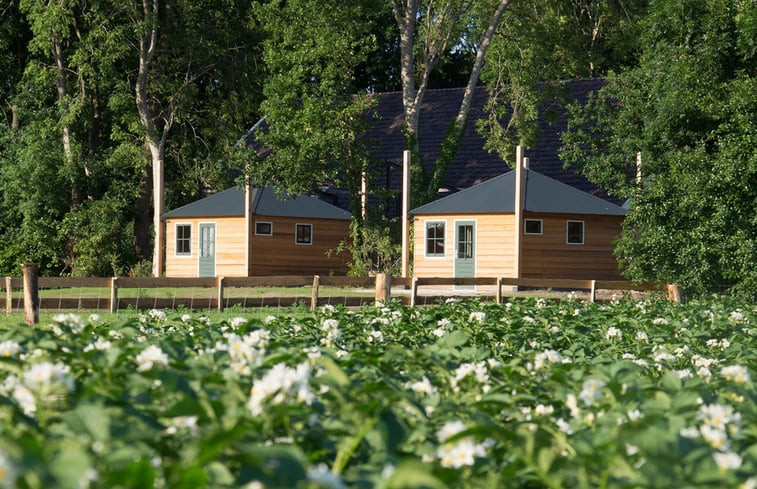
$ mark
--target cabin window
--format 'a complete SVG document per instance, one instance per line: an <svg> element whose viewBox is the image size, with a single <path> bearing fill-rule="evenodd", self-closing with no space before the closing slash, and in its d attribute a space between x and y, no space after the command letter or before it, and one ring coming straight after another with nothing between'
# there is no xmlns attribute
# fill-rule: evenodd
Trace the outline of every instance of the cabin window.
<svg viewBox="0 0 757 489"><path fill-rule="evenodd" d="M255 235L261 235L272 236L272 222L256 221L255 224Z"/></svg>
<svg viewBox="0 0 757 489"><path fill-rule="evenodd" d="M431 221L426 223L426 256L432 257L437 256L445 256L445 221Z"/></svg>
<svg viewBox="0 0 757 489"><path fill-rule="evenodd" d="M312 244L312 224L296 224L296 244Z"/></svg>
<svg viewBox="0 0 757 489"><path fill-rule="evenodd" d="M567 226L566 230L567 236L567 244L584 244L584 221L567 221Z"/></svg>
<svg viewBox="0 0 757 489"><path fill-rule="evenodd" d="M178 224L175 226L176 236L176 241L175 256L191 256L191 224Z"/></svg>
<svg viewBox="0 0 757 489"><path fill-rule="evenodd" d="M524 230L524 234L531 235L542 235L542 219L525 219Z"/></svg>

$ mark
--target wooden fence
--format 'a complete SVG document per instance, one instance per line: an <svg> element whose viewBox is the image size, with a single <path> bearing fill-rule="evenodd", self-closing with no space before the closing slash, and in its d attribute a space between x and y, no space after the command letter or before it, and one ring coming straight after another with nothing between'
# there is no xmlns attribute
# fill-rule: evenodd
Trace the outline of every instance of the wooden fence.
<svg viewBox="0 0 757 489"><path fill-rule="evenodd" d="M23 297L17 296L15 309L24 308L28 323L36 322L39 309L63 310L67 309L106 310L116 312L121 309L170 309L181 307L192 309L214 309L220 311L233 306L248 308L265 306L282 307L305 303L312 310L322 304L337 303L347 306L357 306L369 303L388 302L392 297L392 287L403 289L395 297L412 306L420 305L419 298L423 297L426 303L434 303L447 296L420 295L418 288L448 286L463 287L480 286L489 290L494 288L494 299L501 304L503 297L503 287L522 287L543 289L582 290L588 291L590 300L595 302L598 289L665 292L666 286L648 283L636 284L625 281L511 278L503 277L475 278L430 278L426 277L404 278L378 274L374 277L359 277L304 275L300 276L177 278L133 278L129 277L97 278L37 277L35 267L24 267L24 277L5 277L4 286L6 293L0 304L4 303L7 314L12 312L14 304L13 290L24 289ZM209 294L203 298L174 296L170 297L145 296L139 293L128 297L118 294L126 289L183 289L187 288L211 289ZM264 296L252 298L244 294L233 294L234 289L257 289L270 287L309 288L310 294L308 298L287 296L268 297ZM62 293L57 297L39 296L38 289L83 289L87 288L107 291L106 296L90 297L75 297ZM337 297L319 295L320 287L344 287L374 289L373 300L367 295ZM668 299L680 302L680 287L667 285Z"/></svg>

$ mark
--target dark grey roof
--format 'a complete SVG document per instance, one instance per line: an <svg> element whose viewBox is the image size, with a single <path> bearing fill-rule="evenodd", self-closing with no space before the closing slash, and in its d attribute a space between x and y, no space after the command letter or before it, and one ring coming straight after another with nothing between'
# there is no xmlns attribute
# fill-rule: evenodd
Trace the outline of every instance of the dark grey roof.
<svg viewBox="0 0 757 489"><path fill-rule="evenodd" d="M444 187L456 191L483 182L508 170L509 166L495 153L485 149L485 139L476 128L477 121L487 118L485 108L488 95L484 86L478 86L475 90L466 127L458 150L448 167ZM568 116L565 109L554 103L549 103L540 108L539 125L540 133L533 147L525 150L524 156L529 157L531 168L542 174L615 203L621 202L589 181L575 169L565 167L558 153L561 143L561 133L567 129ZM404 143L402 132L403 109L401 91L376 94L378 101L373 111L379 117L370 124L365 136L373 157L385 162L386 168L379 182L393 189L401 189L402 150ZM427 174L431 174L448 127L457 115L465 88L427 90L420 107L419 139L420 149ZM570 98L584 104L591 93L599 90L607 83L602 79L591 78L566 81L561 84Z"/></svg>
<svg viewBox="0 0 757 489"><path fill-rule="evenodd" d="M337 207L311 196L299 196L291 198L278 197L271 186L263 188L254 188L252 198L252 214L265 216L334 219L341 219L350 220L351 214ZM223 217L244 216L244 191L238 187L232 187L223 191L163 214L166 218L187 217Z"/></svg>
<svg viewBox="0 0 757 489"><path fill-rule="evenodd" d="M605 200L543 175L533 170L525 170L526 185L525 196L525 210L531 212L583 214L592 215L613 215L622 216L626 214L626 210ZM412 210L410 214L441 214L456 213L473 214L514 212L515 171L511 171Z"/></svg>

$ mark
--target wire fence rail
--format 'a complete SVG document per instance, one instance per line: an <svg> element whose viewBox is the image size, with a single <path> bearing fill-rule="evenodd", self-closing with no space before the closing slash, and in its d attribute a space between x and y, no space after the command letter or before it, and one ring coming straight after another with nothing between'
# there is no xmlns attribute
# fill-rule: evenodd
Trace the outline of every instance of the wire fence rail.
<svg viewBox="0 0 757 489"><path fill-rule="evenodd" d="M503 300L503 289L529 288L580 291L587 293L590 301L596 301L598 290L649 291L666 294L669 300L681 302L681 292L678 286L622 281L488 277L465 278L445 277L395 277L385 274L361 277L305 275L250 277L158 278L112 277L38 277L34 265L24 265L22 277L5 277L4 283L5 293L0 302L8 315L23 308L28 324L38 322L39 310L108 310L113 313L123 309L174 309L178 308L218 310L237 306L245 309L257 307L285 307L303 305L312 309L327 304L339 304L350 307L373 303L385 303L394 298L412 306L435 303L451 296L470 296L492 298L500 304ZM440 295L439 287L453 287Z"/></svg>

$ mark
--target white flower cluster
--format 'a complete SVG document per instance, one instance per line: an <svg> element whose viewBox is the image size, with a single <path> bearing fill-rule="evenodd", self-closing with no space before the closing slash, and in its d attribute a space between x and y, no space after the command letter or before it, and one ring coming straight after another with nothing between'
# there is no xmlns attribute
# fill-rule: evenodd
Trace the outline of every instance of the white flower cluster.
<svg viewBox="0 0 757 489"><path fill-rule="evenodd" d="M178 416L170 419L167 427L164 431L165 434L170 435L181 433L187 433L193 435L197 434L198 430L198 424L197 426L198 416Z"/></svg>
<svg viewBox="0 0 757 489"><path fill-rule="evenodd" d="M330 318L323 321L320 328L325 335L321 340L322 344L327 347L333 347L335 341L341 337L341 332L339 328L339 322L335 319Z"/></svg>
<svg viewBox="0 0 757 489"><path fill-rule="evenodd" d="M536 354L534 358L533 369L538 370L546 369L555 364L560 364L571 363L570 358L562 357L559 352L550 349ZM531 366L529 365L529 370L531 370Z"/></svg>
<svg viewBox="0 0 757 489"><path fill-rule="evenodd" d="M474 322L481 324L485 323L486 317L486 313L481 311L474 311L470 313L469 317L469 321Z"/></svg>
<svg viewBox="0 0 757 489"><path fill-rule="evenodd" d="M22 374L21 379L12 374L6 378L0 388L0 394L13 398L19 405L26 415L31 416L37 412L37 402L53 400L74 389L74 381L70 374L70 368L66 365L59 363L42 362L30 365Z"/></svg>
<svg viewBox="0 0 757 489"><path fill-rule="evenodd" d="M0 357L6 357L4 358L14 357L18 356L21 351L21 346L16 342L11 340L7 340L0 343Z"/></svg>
<svg viewBox="0 0 757 489"><path fill-rule="evenodd" d="M227 343L216 343L216 350L221 351L227 351L231 359L230 365L233 370L240 374L247 375L251 374L251 368L262 364L268 344L270 340L270 333L266 330L260 329L241 337L235 333L224 333Z"/></svg>
<svg viewBox="0 0 757 489"><path fill-rule="evenodd" d="M602 396L602 389L605 385L604 381L597 379L588 379L583 382L581 393L579 393L578 398L588 406L593 405L595 401L599 400Z"/></svg>
<svg viewBox="0 0 757 489"><path fill-rule="evenodd" d="M737 384L744 384L750 382L750 378L749 373L746 367L738 365L733 365L731 366L727 366L722 368L720 374L727 380L733 382Z"/></svg>
<svg viewBox="0 0 757 489"><path fill-rule="evenodd" d="M607 339L619 338L618 339L622 338L622 332L619 328L613 327L609 327L606 332L605 337Z"/></svg>
<svg viewBox="0 0 757 489"><path fill-rule="evenodd" d="M166 313L164 311L156 309L151 309L148 313L149 317L154 321L161 322L166 321L167 317Z"/></svg>
<svg viewBox="0 0 757 489"><path fill-rule="evenodd" d="M106 351L110 349L112 345L110 341L101 338L97 338L93 343L91 343L84 348L83 351L86 352L94 350L102 351Z"/></svg>
<svg viewBox="0 0 757 489"><path fill-rule="evenodd" d="M0 487L16 487L16 480L18 475L18 471L16 466L7 454L0 450Z"/></svg>
<svg viewBox="0 0 757 489"><path fill-rule="evenodd" d="M479 383L483 384L481 389L483 393L488 393L491 388L488 384L489 380L488 370L486 362L482 361L481 362L471 363L462 363L454 372L454 376L449 379L454 392L460 392L459 383L468 377L473 377Z"/></svg>
<svg viewBox="0 0 757 489"><path fill-rule="evenodd" d="M437 437L440 443L436 455L443 467L452 468L460 468L464 466L472 466L475 462L475 457L483 457L487 456L487 451L493 444L493 440L486 440L481 443L477 443L472 436L466 436L450 441L451 438L467 429L466 425L461 421L452 421L446 423L437 433Z"/></svg>
<svg viewBox="0 0 757 489"><path fill-rule="evenodd" d="M247 406L253 415L258 415L262 413L265 402L267 401L273 404L282 404L291 400L300 403L311 404L315 397L310 389L309 382L311 371L308 362L303 362L295 368L291 368L282 363L277 364L269 370L263 378L256 380L253 384Z"/></svg>
<svg viewBox="0 0 757 489"><path fill-rule="evenodd" d="M150 370L157 365L164 366L168 366L168 357L161 349L161 348L154 345L150 345L139 354L136 356L135 360L138 366L137 370L141 372Z"/></svg>
<svg viewBox="0 0 757 489"><path fill-rule="evenodd" d="M426 376L423 376L422 380L413 382L406 382L404 385L405 388L413 391L417 393L422 395L431 396L435 395L437 391L436 387L434 387Z"/></svg>
<svg viewBox="0 0 757 489"><path fill-rule="evenodd" d="M52 319L58 326L66 327L71 333L76 334L80 333L84 329L85 325L80 316L73 313L61 313L53 316ZM56 329L54 324L54 332L60 336L60 329Z"/></svg>
<svg viewBox="0 0 757 489"><path fill-rule="evenodd" d="M728 452L730 440L729 436L733 437L738 436L741 430L741 415L733 409L731 405L711 404L705 404L700 407L697 418L701 423L699 427L684 428L680 433L682 437L693 438L702 437L702 439L712 447L721 452Z"/></svg>

